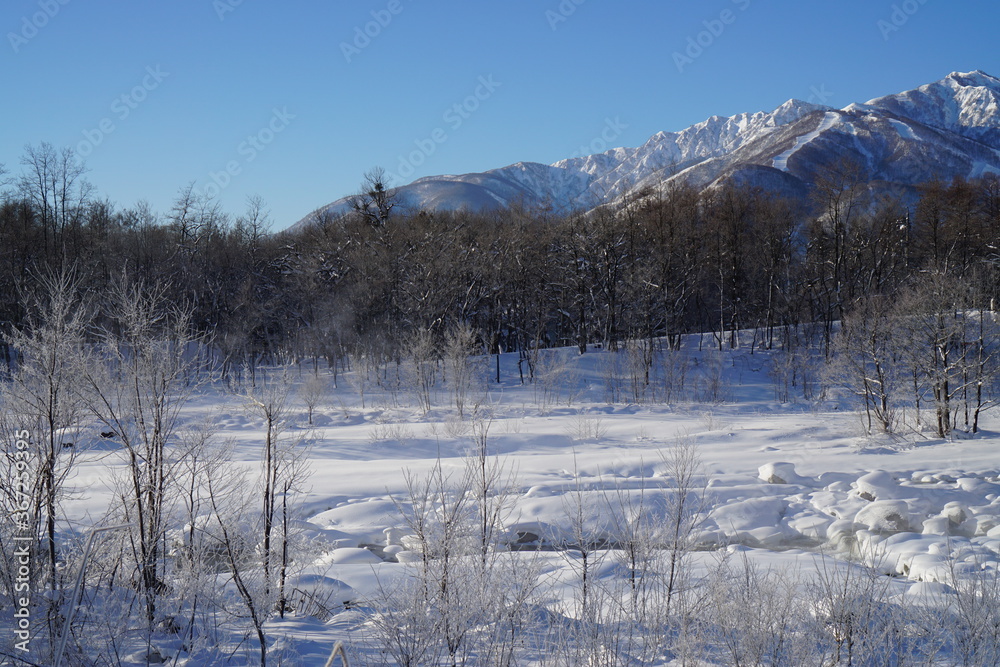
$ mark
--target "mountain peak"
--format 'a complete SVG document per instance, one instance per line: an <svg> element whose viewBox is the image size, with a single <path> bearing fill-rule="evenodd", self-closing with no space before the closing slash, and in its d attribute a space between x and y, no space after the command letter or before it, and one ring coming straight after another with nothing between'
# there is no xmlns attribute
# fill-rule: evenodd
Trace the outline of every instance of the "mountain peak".
<svg viewBox="0 0 1000 667"><path fill-rule="evenodd" d="M799 120L803 116L816 111L828 111L833 109L824 105L808 102L793 98L787 101L777 108L772 114L776 125L781 125Z"/></svg>
<svg viewBox="0 0 1000 667"><path fill-rule="evenodd" d="M824 105L812 103L795 98L791 98L777 108L776 111L788 109L793 109L811 111L827 109L829 108Z"/></svg>
<svg viewBox="0 0 1000 667"><path fill-rule="evenodd" d="M981 70L974 70L971 72L952 72L945 78L965 87L984 87L1000 89L1000 79L997 78Z"/></svg>

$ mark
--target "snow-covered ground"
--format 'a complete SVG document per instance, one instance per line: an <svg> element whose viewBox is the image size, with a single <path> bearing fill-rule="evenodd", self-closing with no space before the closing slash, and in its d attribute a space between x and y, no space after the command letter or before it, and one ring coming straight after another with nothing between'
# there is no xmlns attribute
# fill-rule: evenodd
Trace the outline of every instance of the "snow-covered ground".
<svg viewBox="0 0 1000 667"><path fill-rule="evenodd" d="M1000 457L995 417L987 415L983 432L946 441L918 432L874 439L866 436L851 404L832 391L822 400L807 400L794 388L787 403L778 403L770 352L742 350L699 351L696 338L687 341L685 383L668 402L629 403L628 373L613 374L615 353L595 349L582 356L569 349L549 353L547 379L521 384L516 355L501 356L501 383L492 382L494 358L487 359L464 418L458 417L446 382L434 388L434 407L425 413L410 393L367 387L363 403L348 372L325 394L309 426L304 404L296 403L286 435L305 438L310 476L301 498L300 525L313 540L315 561L301 563L292 584L322 599L322 613L293 615L267 624L276 651L295 657L284 664L323 665L335 641L345 641L354 660L379 664L380 636L372 621L376 601L411 575L420 556L403 513L412 511L411 487L439 469L454 482L462 476L479 443L510 480L504 512L505 541L525 547L516 554L537 585L532 604L553 614L573 617L571 601L579 602L581 566L574 545L583 534L593 541L596 580L622 580L622 523L668 523L677 501L675 452L695 453L699 464L693 487L697 500L685 565L690 582L711 575L728 556L805 585L846 562L864 562L886 576L892 599L944 599L963 574L997 570L1000 559ZM219 429L218 438L233 440L235 461L254 470L263 441L263 422L246 414L240 400L218 388L199 394L183 414L191 423L209 416ZM113 449L95 437L92 449L80 452L67 514L80 532L103 516L112 498L111 473L121 463ZM295 378L301 384L311 371L303 366ZM678 655L664 652L663 665Z"/></svg>

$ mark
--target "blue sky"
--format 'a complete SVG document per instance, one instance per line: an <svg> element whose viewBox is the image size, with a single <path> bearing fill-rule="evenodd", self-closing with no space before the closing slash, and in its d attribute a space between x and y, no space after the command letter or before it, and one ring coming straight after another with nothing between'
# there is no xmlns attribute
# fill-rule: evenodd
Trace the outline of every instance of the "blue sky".
<svg viewBox="0 0 1000 667"><path fill-rule="evenodd" d="M0 81L6 94L0 131L0 162L15 173L25 145L43 141L78 149L100 194L126 207L142 199L166 213L180 188L191 182L236 214L250 195L260 195L271 208L275 230L287 226L317 207L356 190L364 171L382 165L398 185L425 175L481 171L523 160L547 163L604 146L637 146L659 130L678 130L711 116L773 109L789 98L811 99L837 107L929 83L955 71L981 69L1000 76L1000 49L995 38L1000 12L996 2L925 0L773 0L625 1L597 0L510 0L503 2L404 0L363 0L347 2L236 0L107 0L5 0L0 6Z"/></svg>

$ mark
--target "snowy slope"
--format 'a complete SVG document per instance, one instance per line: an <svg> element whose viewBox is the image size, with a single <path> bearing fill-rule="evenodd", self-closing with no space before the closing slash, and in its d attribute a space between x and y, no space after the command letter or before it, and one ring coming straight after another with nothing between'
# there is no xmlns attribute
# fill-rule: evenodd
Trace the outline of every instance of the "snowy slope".
<svg viewBox="0 0 1000 667"><path fill-rule="evenodd" d="M396 189L402 202L413 209L450 210L482 210L512 205L547 206L557 211L592 208L599 203L646 187L679 179L701 188L728 177L798 196L805 194L818 171L843 158L859 164L862 177L902 191L931 178L975 177L987 172L1000 173L1000 80L981 71L954 73L935 83L837 110L792 99L771 112L746 113L727 118L716 116L678 132L659 132L637 148L618 148L599 154L562 160L551 165L523 162L481 173L426 177ZM345 198L318 209L337 215L350 210ZM313 213L297 225L315 218Z"/></svg>

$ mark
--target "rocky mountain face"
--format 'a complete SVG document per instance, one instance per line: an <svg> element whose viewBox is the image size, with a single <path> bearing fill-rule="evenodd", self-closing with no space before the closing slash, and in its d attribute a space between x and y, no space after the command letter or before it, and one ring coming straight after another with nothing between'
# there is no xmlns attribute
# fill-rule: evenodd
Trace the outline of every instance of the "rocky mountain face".
<svg viewBox="0 0 1000 667"><path fill-rule="evenodd" d="M481 173L426 177L395 189L402 205L424 210L488 209L513 205L548 206L557 211L587 209L637 190L682 180L702 189L727 178L797 197L805 197L818 174L845 161L857 166L859 178L870 183L873 189L904 193L933 178L949 181L956 176L974 178L989 172L1000 174L1000 79L980 71L952 74L939 81L912 90L837 109L792 99L771 112L746 113L727 118L716 116L678 132L659 132L638 148L618 148L599 154L562 160L551 165L523 162ZM319 209L334 214L346 212L350 207L346 197ZM297 224L315 219L315 212Z"/></svg>

